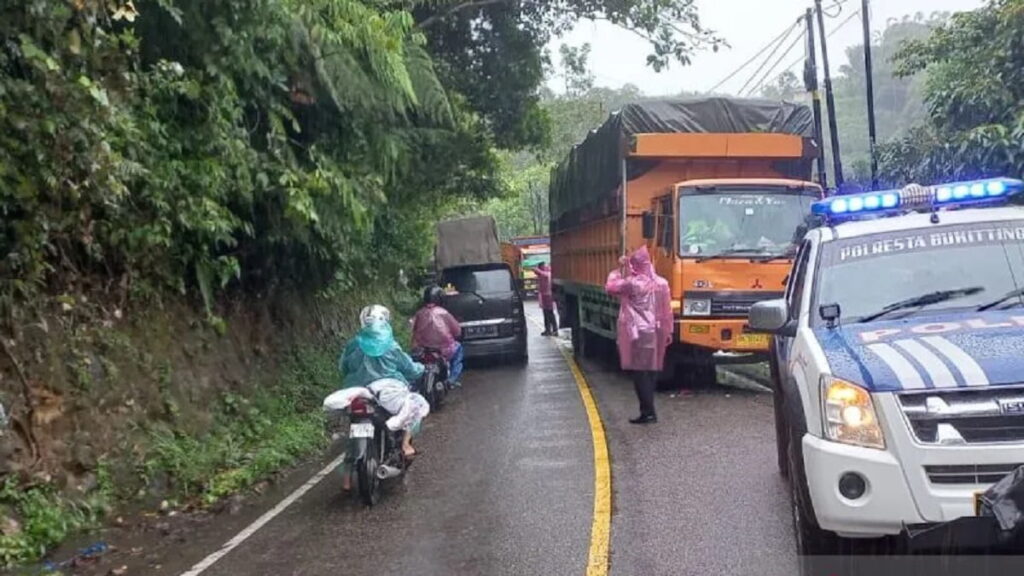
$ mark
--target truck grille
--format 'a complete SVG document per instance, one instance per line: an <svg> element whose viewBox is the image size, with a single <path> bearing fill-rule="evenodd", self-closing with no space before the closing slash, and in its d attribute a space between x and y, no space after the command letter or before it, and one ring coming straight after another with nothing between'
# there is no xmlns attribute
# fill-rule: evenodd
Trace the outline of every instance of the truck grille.
<svg viewBox="0 0 1024 576"><path fill-rule="evenodd" d="M899 402L912 432L918 441L925 444L942 445L986 444L1024 441L1024 388L1002 389L987 388L982 390L905 394L899 396Z"/></svg>
<svg viewBox="0 0 1024 576"><path fill-rule="evenodd" d="M707 299L711 301L710 312L711 317L747 317L750 309L755 303L766 300L782 298L785 294L774 292L685 292L684 299Z"/></svg>
<svg viewBox="0 0 1024 576"><path fill-rule="evenodd" d="M940 465L924 467L929 480L932 484L945 485L981 485L994 484L1018 468L1022 464L995 464L991 465Z"/></svg>

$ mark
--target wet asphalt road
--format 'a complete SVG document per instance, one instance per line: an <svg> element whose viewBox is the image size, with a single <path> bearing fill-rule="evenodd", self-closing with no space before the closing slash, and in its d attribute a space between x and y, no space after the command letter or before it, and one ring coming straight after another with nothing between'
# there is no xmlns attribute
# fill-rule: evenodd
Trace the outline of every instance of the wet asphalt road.
<svg viewBox="0 0 1024 576"><path fill-rule="evenodd" d="M699 391L691 396L657 395L658 424L641 428L627 422L638 410L635 396L626 378L589 361L583 365L588 381L597 398L607 432L611 456L614 493L610 572L613 576L724 575L789 576L797 572L787 487L777 472L771 395L767 393L720 387ZM732 380L720 372L720 381Z"/></svg>
<svg viewBox="0 0 1024 576"><path fill-rule="evenodd" d="M339 495L340 478L330 477L207 572L211 576L244 574L287 575L456 575L578 574L586 563L593 497L592 448L586 418L571 371L554 345L538 337L532 340L529 367L479 367L466 374L463 387L442 411L427 418L418 446L423 452L403 483L385 492L380 505L370 509Z"/></svg>
<svg viewBox="0 0 1024 576"><path fill-rule="evenodd" d="M585 573L594 501L593 451L587 417L571 372L558 348L569 341L542 338L532 322L529 366L475 366L465 373L463 389L450 396L447 407L427 419L417 447L423 452L406 478L384 492L380 505L370 510L340 492L340 477L330 475L208 570L202 576L255 575L577 575ZM658 394L659 424L643 428L628 424L638 407L628 378L598 363L585 362L582 366L597 401L607 434L612 466L613 501L610 572L614 576L701 575L787 575L796 573L787 491L776 471L770 394L720 387L683 397ZM163 538L140 534L137 542L121 541L120 551L89 574L107 574L108 566L128 565L127 574L164 574L177 576L214 551L322 468L331 454L290 474L283 482L229 514L181 519Z"/></svg>

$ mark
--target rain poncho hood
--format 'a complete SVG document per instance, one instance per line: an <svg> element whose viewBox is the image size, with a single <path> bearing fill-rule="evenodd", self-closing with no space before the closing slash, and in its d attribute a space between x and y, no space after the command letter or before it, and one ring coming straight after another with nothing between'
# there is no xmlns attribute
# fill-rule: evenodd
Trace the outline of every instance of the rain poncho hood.
<svg viewBox="0 0 1024 576"><path fill-rule="evenodd" d="M362 328L357 335L355 339L359 347L365 355L375 358L382 356L393 348L398 347L390 324L380 321L376 321L370 323Z"/></svg>
<svg viewBox="0 0 1024 576"><path fill-rule="evenodd" d="M455 353L458 345L456 340L461 334L461 328L459 322L444 308L435 304L427 304L417 312L412 321L412 347L432 348L441 351L447 360L451 360Z"/></svg>
<svg viewBox="0 0 1024 576"><path fill-rule="evenodd" d="M552 290L552 269L547 265L535 267L534 271L536 275L538 288L538 296L540 307L544 310L553 310L554 304Z"/></svg>
<svg viewBox="0 0 1024 576"><path fill-rule="evenodd" d="M620 306L617 327L617 341L622 369L626 370L649 371L661 371L664 365L665 350L673 337L674 318L671 308L671 296L668 282L656 274L646 245L632 253L626 263L626 275L616 269L609 274L605 288L609 294L618 298Z"/></svg>
<svg viewBox="0 0 1024 576"><path fill-rule="evenodd" d="M416 363L403 351L393 336L390 324L385 321L367 322L357 335L346 347L339 361L339 368L343 375L343 388L356 387L366 387L377 380L394 379L408 384L420 376L424 370L422 364Z"/></svg>

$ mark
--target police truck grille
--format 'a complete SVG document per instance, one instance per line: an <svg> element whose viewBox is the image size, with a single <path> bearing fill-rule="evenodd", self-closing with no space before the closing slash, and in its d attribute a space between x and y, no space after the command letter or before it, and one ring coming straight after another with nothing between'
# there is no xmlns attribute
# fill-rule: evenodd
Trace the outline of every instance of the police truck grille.
<svg viewBox="0 0 1024 576"><path fill-rule="evenodd" d="M1021 464L993 464L989 465L937 465L924 467L929 479L932 484L947 485L979 485L994 484L1018 468Z"/></svg>
<svg viewBox="0 0 1024 576"><path fill-rule="evenodd" d="M983 390L903 394L898 397L904 415L915 438L922 444L942 446L951 446L975 444L994 444L1024 441L1024 389L1018 388L1002 389L987 388Z"/></svg>

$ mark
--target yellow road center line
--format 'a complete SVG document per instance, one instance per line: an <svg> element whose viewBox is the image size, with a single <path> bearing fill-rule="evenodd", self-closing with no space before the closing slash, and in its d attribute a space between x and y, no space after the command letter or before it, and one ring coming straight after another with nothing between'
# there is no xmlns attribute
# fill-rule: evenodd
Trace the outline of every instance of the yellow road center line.
<svg viewBox="0 0 1024 576"><path fill-rule="evenodd" d="M571 369L587 414L593 445L594 473L594 502L589 553L586 576L604 576L608 575L611 520L611 473L609 456L605 431L596 402L583 374L570 352L561 346L557 346ZM543 328L535 318L529 317L533 323Z"/></svg>

